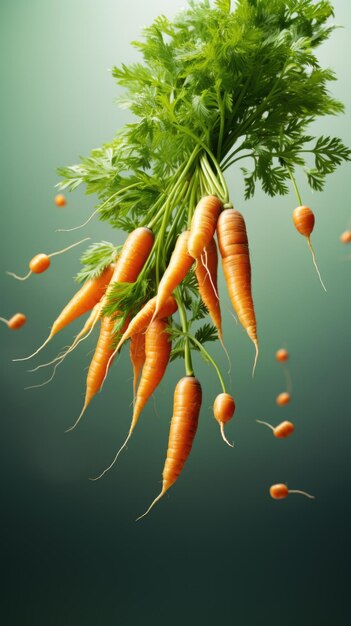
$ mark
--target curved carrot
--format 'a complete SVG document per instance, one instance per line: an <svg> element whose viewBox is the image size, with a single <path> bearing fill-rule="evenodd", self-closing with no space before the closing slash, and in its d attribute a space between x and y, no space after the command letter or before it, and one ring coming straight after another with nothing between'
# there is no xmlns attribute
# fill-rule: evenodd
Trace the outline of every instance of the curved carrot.
<svg viewBox="0 0 351 626"><path fill-rule="evenodd" d="M185 376L177 383L174 394L173 415L171 423L166 459L163 471L163 482L161 491L144 514L137 518L138 520L147 515L154 505L166 492L175 482L180 474L190 453L197 428L202 398L202 392L200 383L194 376Z"/></svg>
<svg viewBox="0 0 351 626"><path fill-rule="evenodd" d="M146 356L145 353L145 334L141 332L132 335L130 342L130 357L133 368L133 400L135 400L137 388L137 384L139 377L141 371L144 365Z"/></svg>
<svg viewBox="0 0 351 626"><path fill-rule="evenodd" d="M122 283L126 282L129 283L135 282L149 255L153 246L154 240L153 232L148 227L138 227L129 234L123 246L113 275L111 281L111 287L115 282Z"/></svg>
<svg viewBox="0 0 351 626"><path fill-rule="evenodd" d="M217 330L219 338L222 342L222 324L221 313L217 289L217 271L218 259L217 248L215 240L212 238L209 243L205 248L202 255L197 259L197 263L195 269L195 273L197 280L201 298L206 307L213 322Z"/></svg>
<svg viewBox="0 0 351 626"><path fill-rule="evenodd" d="M99 277L86 281L82 287L75 294L61 312L54 322L49 335L42 345L33 353L26 357L13 360L18 361L27 360L38 354L56 334L77 318L89 311L93 309L96 304L101 300L112 277L115 269L115 264L110 264L102 273Z"/></svg>
<svg viewBox="0 0 351 626"><path fill-rule="evenodd" d="M245 329L256 347L255 367L258 355L258 350L257 327L251 288L251 268L248 242L245 223L243 216L239 212L234 209L226 209L220 215L217 224L217 231L219 248L221 253L223 270L231 302L239 320Z"/></svg>
<svg viewBox="0 0 351 626"><path fill-rule="evenodd" d="M156 308L153 316L156 317L161 308L165 303L167 299L186 276L191 267L194 262L194 258L188 253L188 242L190 231L186 230L181 233L178 237L172 254L168 266L165 271L159 284L156 299Z"/></svg>
<svg viewBox="0 0 351 626"><path fill-rule="evenodd" d="M201 255L205 247L208 246L214 234L218 217L220 212L222 209L222 202L217 196L211 195L201 198L195 209L192 219L188 244L188 249L189 253L194 259L198 259Z"/></svg>
<svg viewBox="0 0 351 626"><path fill-rule="evenodd" d="M120 349L123 343L134 335L143 332L149 325L155 312L156 308L157 297L155 296L146 303L143 307L134 317L131 321L126 331L121 338L117 346L116 351ZM159 312L157 317L163 318L167 318L177 311L177 304L175 299L173 296L169 296L164 303Z"/></svg>

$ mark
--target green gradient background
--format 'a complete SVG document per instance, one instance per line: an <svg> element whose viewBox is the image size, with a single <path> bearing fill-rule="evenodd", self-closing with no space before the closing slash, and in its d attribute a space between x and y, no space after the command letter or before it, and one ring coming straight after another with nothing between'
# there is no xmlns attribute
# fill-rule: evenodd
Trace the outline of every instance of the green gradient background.
<svg viewBox="0 0 351 626"><path fill-rule="evenodd" d="M154 400L144 412L127 453L121 456L118 467L97 484L87 481L107 464L126 433L130 417L131 372L126 351L115 365L101 395L90 406L79 428L69 435L64 433L81 409L87 365L95 340L84 343L60 368L53 383L43 389L24 391L24 386L44 380L43 373L27 374L28 363L13 363L10 359L27 354L45 338L48 328L62 306L75 291L72 276L77 270L81 249L55 259L48 273L22 284L12 280L1 271L1 316L24 310L29 324L16 334L1 326L1 500L3 592L0 615L8 626L133 626L139 624L220 624L286 626L342 626L350 623L349 595L350 475L350 252L338 242L339 233L351 225L349 166L344 164L328 181L325 192L312 194L300 177L303 200L314 208L317 218L313 241L328 295L319 286L306 243L292 228L291 211L297 203L293 195L272 200L259 192L253 201L244 204L240 171L232 170L226 175L235 204L245 212L252 253L253 285L259 328L261 352L255 380L250 379L254 348L224 307L226 342L233 360L232 388L237 400L237 414L227 433L237 444L233 451L222 443L210 407L219 386L210 368L196 359L197 374L203 382L204 399L200 425L192 453L180 480L142 523L133 522L158 492L167 441L174 383L182 374L181 363L173 363ZM64 210L52 205L57 165L75 163L80 155L110 139L117 128L130 118L112 104L117 91L108 68L138 58L129 44L160 11L172 16L184 4L183 0L134 0L121 6L116 0L30 0L6 0L0 8L1 48L1 268L23 273L30 257L40 250L51 252L86 236L123 241L108 226L94 222L78 233L55 233L55 228L75 226L90 214L95 200L75 191ZM344 25L318 53L323 64L333 66L340 80L332 85L334 94L346 103L346 116L321 120L315 132L340 135L349 144L351 3L347 0L335 0L336 22ZM294 395L291 405L278 410L273 399L284 387L283 369L274 361L274 351L283 344L290 349ZM295 420L297 433L288 441L275 441L268 431L254 422L257 417L277 423L282 418ZM284 482L317 494L315 502L294 495L283 502L272 501L267 494L270 483ZM79 329L79 322L56 338L35 364L53 357ZM225 370L227 363L220 349L212 350Z"/></svg>

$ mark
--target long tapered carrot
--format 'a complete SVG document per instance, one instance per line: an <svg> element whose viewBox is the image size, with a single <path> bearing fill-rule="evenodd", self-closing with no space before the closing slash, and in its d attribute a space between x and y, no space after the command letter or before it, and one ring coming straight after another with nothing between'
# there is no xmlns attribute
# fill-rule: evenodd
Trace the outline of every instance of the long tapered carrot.
<svg viewBox="0 0 351 626"><path fill-rule="evenodd" d="M145 351L145 333L141 332L131 336L130 343L130 358L133 368L133 400L135 400L139 376L144 365L146 356Z"/></svg>
<svg viewBox="0 0 351 626"><path fill-rule="evenodd" d="M217 248L215 240L212 238L204 250L201 256L197 259L197 263L195 267L195 272L198 284L200 296L207 309L214 324L218 332L218 336L222 341L222 324L221 313L217 289L217 273L218 259Z"/></svg>
<svg viewBox="0 0 351 626"><path fill-rule="evenodd" d="M156 317L168 298L185 277L194 262L194 258L188 253L188 242L190 231L186 230L181 233L178 237L172 254L168 266L165 271L159 284L156 299L156 308L153 316Z"/></svg>
<svg viewBox="0 0 351 626"><path fill-rule="evenodd" d="M64 308L54 322L51 328L49 335L42 345L32 354L24 358L14 359L14 361L28 360L40 352L55 335L73 321L90 310L101 300L112 277L115 270L115 264L110 264L102 273L99 277L87 281L72 298Z"/></svg>
<svg viewBox="0 0 351 626"><path fill-rule="evenodd" d="M116 351L120 349L123 343L134 335L143 332L149 325L155 312L156 308L157 297L155 296L148 301L145 305L132 319L126 331L121 338L117 346ZM158 317L163 318L167 318L177 311L177 304L175 299L173 296L169 296L161 308L158 313Z"/></svg>
<svg viewBox="0 0 351 626"><path fill-rule="evenodd" d="M200 382L193 376L184 376L177 384L174 393L173 415L171 423L166 459L163 471L163 480L161 492L155 499L144 514L137 518L138 520L148 514L151 509L155 504L175 482L179 476L190 453L198 424L198 419L201 406L202 396L202 392Z"/></svg>
<svg viewBox="0 0 351 626"><path fill-rule="evenodd" d="M137 278L147 259L152 249L154 240L154 236L151 230L145 227L139 227L129 234L124 244L119 257L108 288L102 299L102 307L106 302L113 284L121 282L134 282ZM84 404L81 412L73 426L67 432L73 429L79 422L92 398L100 389L106 377L113 360L115 354L115 350L113 346L114 340L114 329L116 322L116 316L105 316L102 318L100 334L94 355L89 368L86 384L86 392ZM121 332L124 333L130 320L127 320Z"/></svg>
<svg viewBox="0 0 351 626"><path fill-rule="evenodd" d="M157 387L160 383L166 370L169 361L171 350L171 341L170 336L167 332L168 323L167 319L156 318L150 324L145 334L145 359L135 399L132 419L129 431L126 439L121 447L108 467L98 476L93 480L97 480L112 468L122 450L125 448L134 430L142 410Z"/></svg>
<svg viewBox="0 0 351 626"><path fill-rule="evenodd" d="M219 214L222 209L222 202L217 196L212 195L202 197L196 207L194 213L191 223L190 233L188 243L188 249L189 253L194 259L198 259L201 255L205 247L208 246L214 235Z"/></svg>
<svg viewBox="0 0 351 626"><path fill-rule="evenodd" d="M222 265L227 287L232 305L237 314L239 320L247 332L254 344L256 349L255 367L258 354L258 348L257 327L251 288L251 268L248 241L245 223L243 216L236 209L226 209L220 214L217 224L217 230L218 242L222 260Z"/></svg>

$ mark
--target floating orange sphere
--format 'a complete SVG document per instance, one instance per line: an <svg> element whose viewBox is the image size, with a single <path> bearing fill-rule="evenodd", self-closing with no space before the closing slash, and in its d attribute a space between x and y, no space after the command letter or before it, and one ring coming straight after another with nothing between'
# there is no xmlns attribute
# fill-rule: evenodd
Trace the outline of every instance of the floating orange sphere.
<svg viewBox="0 0 351 626"><path fill-rule="evenodd" d="M291 435L294 431L294 425L292 422L288 421L283 421L277 426L273 429L273 433L275 437L280 438L285 438Z"/></svg>
<svg viewBox="0 0 351 626"><path fill-rule="evenodd" d="M8 320L4 318L0 317L1 321L7 324L8 328L12 330L16 330L20 328L25 324L27 320L26 316L22 313L17 313L14 315Z"/></svg>
<svg viewBox="0 0 351 626"><path fill-rule="evenodd" d="M306 237L310 236L313 230L315 222L315 218L313 212L309 207L305 206L299 206L294 209L292 216L295 227L299 233Z"/></svg>
<svg viewBox="0 0 351 626"><path fill-rule="evenodd" d="M32 273L41 273L45 271L49 268L51 262L49 256L44 253L39 253L33 257L29 263L29 267Z"/></svg>
<svg viewBox="0 0 351 626"><path fill-rule="evenodd" d="M285 349L279 349L276 353L276 360L280 362L284 362L288 360L289 356L289 354L287 350Z"/></svg>
<svg viewBox="0 0 351 626"><path fill-rule="evenodd" d="M304 491L293 489L295 490L288 489L287 484L276 484L271 486L269 491L272 498L277 500L284 499L291 493L303 495L311 499L315 499L316 497Z"/></svg>
<svg viewBox="0 0 351 626"><path fill-rule="evenodd" d="M287 392L283 392L279 394L276 399L276 403L281 406L288 404L290 402L291 398L290 394Z"/></svg>
<svg viewBox="0 0 351 626"><path fill-rule="evenodd" d="M347 244L351 242L351 230L345 230L340 236L340 240L343 244Z"/></svg>
<svg viewBox="0 0 351 626"><path fill-rule="evenodd" d="M62 194L57 194L55 197L54 201L56 205L56 206L61 207L65 206L67 203L67 201L64 195Z"/></svg>

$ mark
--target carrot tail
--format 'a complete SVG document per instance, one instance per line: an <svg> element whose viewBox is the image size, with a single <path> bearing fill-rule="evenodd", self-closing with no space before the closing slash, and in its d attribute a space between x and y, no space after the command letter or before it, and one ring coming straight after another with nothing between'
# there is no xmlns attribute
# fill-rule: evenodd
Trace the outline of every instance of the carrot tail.
<svg viewBox="0 0 351 626"><path fill-rule="evenodd" d="M229 446L233 448L234 447L234 443L230 443L226 437L225 435L224 428L224 424L222 421L220 424L220 429L222 437L225 442Z"/></svg>
<svg viewBox="0 0 351 626"><path fill-rule="evenodd" d="M209 278L210 283L212 287L214 293L218 301L219 299L219 298L217 290L213 282L213 280L207 264L207 251L205 247L203 254L201 256L201 261L206 271Z"/></svg>
<svg viewBox="0 0 351 626"><path fill-rule="evenodd" d="M48 343L54 335L54 334L56 334L51 331L49 335L42 345L34 352L30 355L26 357L13 359L13 361L23 361L28 360L37 355Z"/></svg>
<svg viewBox="0 0 351 626"><path fill-rule="evenodd" d="M290 490L289 488L289 494L294 493L303 495L311 499L315 499L315 496L312 495L304 491L298 490Z"/></svg>
<svg viewBox="0 0 351 626"><path fill-rule="evenodd" d="M160 493L153 501L145 513L144 513L135 520L136 521L140 520L141 519L147 515L156 503L157 501L161 499L166 492L166 489L163 487L161 492Z"/></svg>
<svg viewBox="0 0 351 626"><path fill-rule="evenodd" d="M125 441L115 455L112 461L109 466L104 469L97 477L91 478L89 479L92 481L96 481L102 478L113 466L116 462L119 456L122 451L126 446L132 434L133 430L131 429L129 432L127 437Z"/></svg>
<svg viewBox="0 0 351 626"><path fill-rule="evenodd" d="M274 431L274 427L270 424L264 421L256 419L256 422L260 424L264 425L268 427L273 431Z"/></svg>
<svg viewBox="0 0 351 626"><path fill-rule="evenodd" d="M71 427L65 430L66 433L71 431L75 429L78 424L83 416L84 413L90 401L89 399L86 399L83 406L82 410L80 414L74 423Z"/></svg>
<svg viewBox="0 0 351 626"><path fill-rule="evenodd" d="M55 375L57 367L59 366L62 361L61 359L55 366L53 370L52 374L49 379L40 384L33 385L25 387L25 390L43 387L44 386L52 381Z"/></svg>
<svg viewBox="0 0 351 626"><path fill-rule="evenodd" d="M18 280L23 281L27 280L32 273L31 269L26 276L22 277L21 277L16 274L12 272L7 271L6 273L10 276L11 276Z"/></svg>
<svg viewBox="0 0 351 626"><path fill-rule="evenodd" d="M56 229L56 232L71 232L79 229L82 228L87 225L100 209L102 207L98 207L90 216L85 222L80 225L77 226L69 229Z"/></svg>
<svg viewBox="0 0 351 626"><path fill-rule="evenodd" d="M254 376L256 367L259 353L258 344L257 339L253 340L254 345L256 350L254 363L252 373L252 379Z"/></svg>
<svg viewBox="0 0 351 626"><path fill-rule="evenodd" d="M315 257L315 254L312 245L310 241L310 237L308 235L307 239L308 245L310 249L312 255L312 259L318 276L321 284L325 292L327 292L327 290L323 282Z"/></svg>

